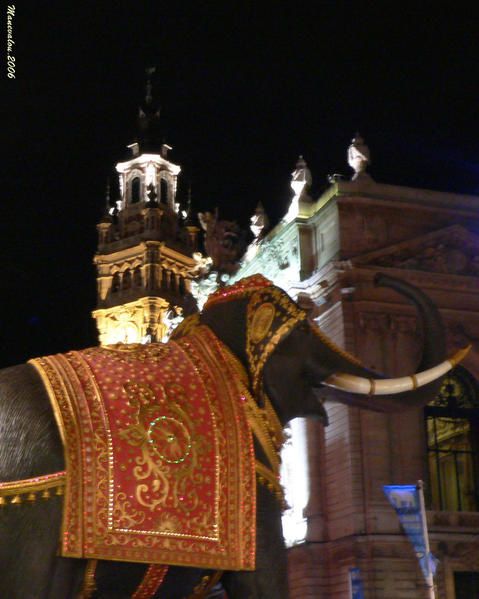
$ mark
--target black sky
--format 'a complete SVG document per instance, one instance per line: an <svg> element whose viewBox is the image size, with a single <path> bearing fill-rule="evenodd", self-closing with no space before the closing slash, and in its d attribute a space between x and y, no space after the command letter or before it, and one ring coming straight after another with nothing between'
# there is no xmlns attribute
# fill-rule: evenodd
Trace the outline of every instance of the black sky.
<svg viewBox="0 0 479 599"><path fill-rule="evenodd" d="M106 178L114 176L114 164L125 157L125 146L134 138L137 107L144 93L144 67L156 64L155 95L161 104L166 141L173 146L172 159L183 166L180 195L191 185L196 210L219 207L221 215L245 222L260 199L273 220L285 212L290 197L289 178L299 154L303 154L313 173L315 195L325 187L327 173L349 174L345 152L353 134L359 129L370 147L373 161L370 172L377 181L465 193L479 193L478 43L479 17L458 4L439 14L437 2L324 2L291 4L258 2L165 2L161 0L62 3L29 1L15 3L14 27L16 80L10 80L2 73L3 134L2 211L1 225L3 310L0 315L0 365L12 364L36 355L82 347L97 342L90 313L95 301L95 278L92 262L96 244L96 224L102 213Z"/></svg>

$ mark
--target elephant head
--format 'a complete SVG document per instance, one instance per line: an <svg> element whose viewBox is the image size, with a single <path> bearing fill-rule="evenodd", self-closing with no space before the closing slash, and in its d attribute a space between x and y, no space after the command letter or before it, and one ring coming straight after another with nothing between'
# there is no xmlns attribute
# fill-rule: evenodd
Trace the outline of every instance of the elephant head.
<svg viewBox="0 0 479 599"><path fill-rule="evenodd" d="M282 423L298 416L316 416L328 421L321 399L328 398L350 405L383 412L391 412L426 404L436 395L443 375L453 367L468 351L462 350L449 360L445 360L445 345L443 324L438 311L430 299L418 289L400 280L383 275L376 276L376 284L391 287L409 299L416 307L424 334L423 354L417 373L410 376L391 379L365 368L358 359L336 346L307 316L287 294L260 275L254 275L230 287L222 288L210 297L201 316L201 322L209 326L215 333L240 359L248 372L253 393L261 404L263 393L271 399Z"/></svg>

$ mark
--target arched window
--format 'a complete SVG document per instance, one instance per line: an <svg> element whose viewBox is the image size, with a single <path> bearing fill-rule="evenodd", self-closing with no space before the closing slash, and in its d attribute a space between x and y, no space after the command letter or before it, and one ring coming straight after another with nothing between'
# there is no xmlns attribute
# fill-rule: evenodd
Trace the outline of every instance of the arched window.
<svg viewBox="0 0 479 599"><path fill-rule="evenodd" d="M457 366L444 380L438 396L425 409L428 459L430 483L431 509L451 511L477 511L479 507L479 385L465 369Z"/></svg>
<svg viewBox="0 0 479 599"><path fill-rule="evenodd" d="M137 287L141 287L142 285L142 276L141 269L140 267L136 267L134 271L134 278L133 276L134 286Z"/></svg>
<svg viewBox="0 0 479 599"><path fill-rule="evenodd" d="M118 272L113 275L111 291L114 293L118 292L120 289L120 276Z"/></svg>
<svg viewBox="0 0 479 599"><path fill-rule="evenodd" d="M169 289L169 284L171 273L168 271L162 268L161 285L162 289Z"/></svg>
<svg viewBox="0 0 479 599"><path fill-rule="evenodd" d="M141 192L141 182L139 177L135 177L131 182L131 203L137 203L140 201L141 197L140 190Z"/></svg>
<svg viewBox="0 0 479 599"><path fill-rule="evenodd" d="M186 286L184 277L180 276L179 281L179 291L180 295L184 296L186 292Z"/></svg>
<svg viewBox="0 0 479 599"><path fill-rule="evenodd" d="M122 287L123 290L127 290L131 288L132 284L132 281L131 272L128 268L123 274Z"/></svg>
<svg viewBox="0 0 479 599"><path fill-rule="evenodd" d="M165 178L161 178L160 191L161 195L160 198L162 203L164 204L168 204L168 188L169 188L167 180Z"/></svg>

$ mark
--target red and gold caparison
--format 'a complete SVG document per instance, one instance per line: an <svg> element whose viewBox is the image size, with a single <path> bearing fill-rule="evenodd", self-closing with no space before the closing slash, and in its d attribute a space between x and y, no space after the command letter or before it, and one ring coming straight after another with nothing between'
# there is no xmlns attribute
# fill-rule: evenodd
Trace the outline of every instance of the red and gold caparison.
<svg viewBox="0 0 479 599"><path fill-rule="evenodd" d="M229 570L251 570L255 568L255 460L251 428L248 423L247 406L251 399L235 358L206 326L198 326L185 337L165 344L106 346L32 360L47 387L64 443L67 473L62 531L62 556L107 559Z"/></svg>

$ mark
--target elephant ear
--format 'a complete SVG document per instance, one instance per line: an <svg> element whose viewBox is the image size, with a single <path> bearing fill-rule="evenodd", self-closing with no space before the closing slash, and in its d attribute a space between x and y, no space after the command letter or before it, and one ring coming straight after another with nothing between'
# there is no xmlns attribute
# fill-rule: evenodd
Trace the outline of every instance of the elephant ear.
<svg viewBox="0 0 479 599"><path fill-rule="evenodd" d="M266 362L278 345L292 330L299 322L307 320L307 313L303 310L282 290L274 286L269 286L252 294L247 305L246 324L246 353L252 390L258 402L262 403L263 390L262 385L262 374Z"/></svg>

